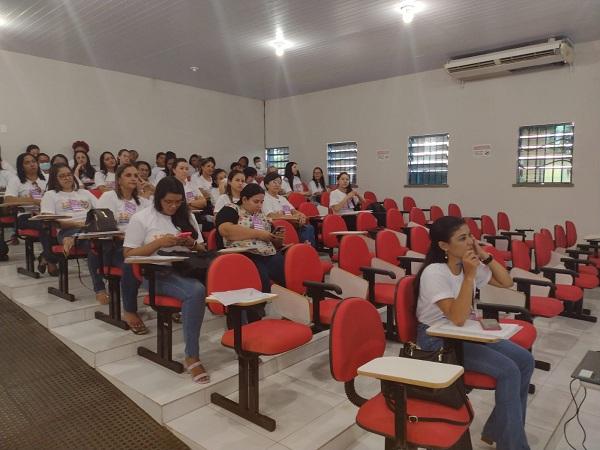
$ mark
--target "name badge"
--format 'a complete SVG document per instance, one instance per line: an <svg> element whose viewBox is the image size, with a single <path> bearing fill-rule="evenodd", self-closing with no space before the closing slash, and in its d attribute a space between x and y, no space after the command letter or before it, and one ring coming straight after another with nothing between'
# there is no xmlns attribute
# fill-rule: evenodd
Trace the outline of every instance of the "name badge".
<svg viewBox="0 0 600 450"><path fill-rule="evenodd" d="M42 198L42 193L40 188L38 187L32 187L31 189L30 187L29 193L31 198L38 200Z"/></svg>
<svg viewBox="0 0 600 450"><path fill-rule="evenodd" d="M291 209L288 205L284 205L282 206L282 210L284 214L285 215L292 215Z"/></svg>
<svg viewBox="0 0 600 450"><path fill-rule="evenodd" d="M258 216L252 216L251 223L252 221L252 227L255 229L261 230L265 230L265 226L263 220Z"/></svg>
<svg viewBox="0 0 600 450"><path fill-rule="evenodd" d="M186 200L188 203L194 200L195 196L193 191L188 191L184 194L186 195Z"/></svg>
<svg viewBox="0 0 600 450"><path fill-rule="evenodd" d="M84 209L82 206L80 201L78 200L70 199L68 209L72 210L73 211L83 211Z"/></svg>

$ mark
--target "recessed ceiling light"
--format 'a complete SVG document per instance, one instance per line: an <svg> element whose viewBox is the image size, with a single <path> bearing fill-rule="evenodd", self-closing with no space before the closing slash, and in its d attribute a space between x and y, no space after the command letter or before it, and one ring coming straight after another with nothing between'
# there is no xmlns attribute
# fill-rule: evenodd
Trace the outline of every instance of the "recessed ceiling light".
<svg viewBox="0 0 600 450"><path fill-rule="evenodd" d="M268 44L275 48L276 55L282 57L285 53L285 51L293 46L291 42L285 39L282 30L278 27L276 31L276 38Z"/></svg>
<svg viewBox="0 0 600 450"><path fill-rule="evenodd" d="M190 69L192 72L196 72L199 71L199 67L195 66L191 66Z"/></svg>
<svg viewBox="0 0 600 450"><path fill-rule="evenodd" d="M8 25L8 20L2 15L0 15L0 27L2 27Z"/></svg>
<svg viewBox="0 0 600 450"><path fill-rule="evenodd" d="M409 24L413 21L416 13L421 11L424 9L424 5L420 1L414 0L404 0L399 3L397 7L398 11L402 14L402 16L404 23Z"/></svg>

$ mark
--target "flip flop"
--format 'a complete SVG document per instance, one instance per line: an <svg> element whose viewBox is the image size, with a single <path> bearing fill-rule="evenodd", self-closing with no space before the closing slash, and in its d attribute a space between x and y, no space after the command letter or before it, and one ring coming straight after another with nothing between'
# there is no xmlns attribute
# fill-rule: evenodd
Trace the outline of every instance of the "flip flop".
<svg viewBox="0 0 600 450"><path fill-rule="evenodd" d="M139 335L144 335L148 333L149 331L145 325L142 321L138 321L136 324L128 323L128 325L130 329L134 334Z"/></svg>
<svg viewBox="0 0 600 450"><path fill-rule="evenodd" d="M210 378L209 374L205 371L202 373L192 377L193 382L200 384L206 384L210 383ZM193 369L201 367L204 369L202 366L202 362L198 361L186 367L186 371L191 374Z"/></svg>

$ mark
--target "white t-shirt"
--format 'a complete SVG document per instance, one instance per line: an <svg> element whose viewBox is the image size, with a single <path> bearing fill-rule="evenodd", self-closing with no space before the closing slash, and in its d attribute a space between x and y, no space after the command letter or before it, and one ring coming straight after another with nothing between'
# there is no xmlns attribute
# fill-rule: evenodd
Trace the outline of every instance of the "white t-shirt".
<svg viewBox="0 0 600 450"><path fill-rule="evenodd" d="M189 181L186 180L185 184L184 182L184 187L186 202L189 203L195 199L197 197L201 195L201 193L199 190L197 182L195 180Z"/></svg>
<svg viewBox="0 0 600 450"><path fill-rule="evenodd" d="M293 207L285 197L277 195L276 198L267 192L264 197L264 200L262 208L263 213L267 216L272 213L279 214L291 215L295 208Z"/></svg>
<svg viewBox="0 0 600 450"><path fill-rule="evenodd" d="M296 176L294 176L293 183L293 191L296 192L304 192L304 187L300 178ZM288 178L282 177L282 189L286 194L292 191L292 189L289 184L289 183L287 179Z"/></svg>
<svg viewBox="0 0 600 450"><path fill-rule="evenodd" d="M421 276L420 285L420 289L416 312L418 321L427 325L431 325L444 318L444 314L437 304L440 300L452 298L456 299L460 291L464 278L464 274L462 270L457 276L453 274L447 264L443 263L435 263L426 267ZM474 288L480 288L489 283L492 273L489 267L481 263L477 269Z"/></svg>
<svg viewBox="0 0 600 450"><path fill-rule="evenodd" d="M225 206L230 203L236 203L240 200L239 199L234 197L232 201L227 194L221 194L218 198L214 206L214 213L215 215Z"/></svg>
<svg viewBox="0 0 600 450"><path fill-rule="evenodd" d="M115 189L116 184L115 173L113 172L107 172L106 175L101 171L97 171L94 178L94 182L97 187L104 186L110 189Z"/></svg>
<svg viewBox="0 0 600 450"><path fill-rule="evenodd" d="M15 174L8 170L4 169L0 170L0 188L6 188L8 184L11 179L16 177Z"/></svg>
<svg viewBox="0 0 600 450"><path fill-rule="evenodd" d="M171 216L163 214L157 211L154 206L150 206L141 210L132 216L125 233L123 247L132 248L137 248L146 245L167 234L177 235L181 231L176 228L172 221ZM195 228L198 233L197 243L202 243L203 239L197 222L192 213L190 216L190 223ZM181 246L174 246L162 249L166 251L189 251L188 248Z"/></svg>
<svg viewBox="0 0 600 450"><path fill-rule="evenodd" d="M204 177L198 172L192 177L192 181L194 181L199 189L201 189L205 191L210 191L212 187L212 178L208 180Z"/></svg>
<svg viewBox="0 0 600 450"><path fill-rule="evenodd" d="M46 189L47 181L39 178L34 182L26 179L25 183L21 183L20 179L16 175L15 177L10 178L6 187L5 196L18 197L30 197L34 199L41 199Z"/></svg>
<svg viewBox="0 0 600 450"><path fill-rule="evenodd" d="M213 206L217 204L218 199L222 194L220 193L219 188L214 188L214 187L210 189L211 197L211 202Z"/></svg>
<svg viewBox="0 0 600 450"><path fill-rule="evenodd" d="M261 164L261 168L254 166L257 171L258 175L264 177L266 174L266 167L263 167L265 166Z"/></svg>
<svg viewBox="0 0 600 450"><path fill-rule="evenodd" d="M152 183L156 186L161 179L166 177L167 176L163 169L157 172L154 177Z"/></svg>
<svg viewBox="0 0 600 450"><path fill-rule="evenodd" d="M4 160L2 160L2 166L3 170L6 170L10 172L15 175L17 175L17 171L16 170L11 164Z"/></svg>
<svg viewBox="0 0 600 450"><path fill-rule="evenodd" d="M47 191L44 195L41 202L41 213L60 214L64 214L71 215L74 221L85 220L88 211L93 208L97 208L97 200L95 196L85 189L80 189L70 192L57 192L53 190Z"/></svg>
<svg viewBox="0 0 600 450"><path fill-rule="evenodd" d="M111 210L118 225L120 231L124 231L127 227L132 216L137 212L151 205L151 201L142 197L139 197L140 204L138 205L132 198L131 200L119 199L116 191L108 191L103 193L98 202L98 208L106 208Z"/></svg>
<svg viewBox="0 0 600 450"><path fill-rule="evenodd" d="M330 193L330 199L329 203L330 207L338 204L343 201L347 194L338 189L336 189ZM345 205L338 211L333 213L338 214L354 211L354 204L351 200L347 201ZM358 198L354 201L358 204Z"/></svg>
<svg viewBox="0 0 600 450"><path fill-rule="evenodd" d="M309 191L312 195L321 193L324 191L323 187L319 184L318 186L313 179L309 183L308 187Z"/></svg>
<svg viewBox="0 0 600 450"><path fill-rule="evenodd" d="M156 167L156 166L151 169L151 173L149 178L152 183L155 184L163 177L167 175L164 172L164 167ZM163 176L159 178L156 177L162 172Z"/></svg>

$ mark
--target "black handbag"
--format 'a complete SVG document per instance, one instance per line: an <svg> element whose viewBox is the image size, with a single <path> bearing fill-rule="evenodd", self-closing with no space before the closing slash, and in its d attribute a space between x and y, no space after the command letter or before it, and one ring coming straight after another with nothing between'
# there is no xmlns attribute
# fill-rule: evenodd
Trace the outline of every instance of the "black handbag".
<svg viewBox="0 0 600 450"><path fill-rule="evenodd" d="M172 267L176 273L183 277L199 279L203 281L206 277L206 273L211 263L219 255L214 251L209 251L200 253L194 252L158 250L157 254L163 256L183 256L187 258L182 261L177 261L172 263Z"/></svg>
<svg viewBox="0 0 600 450"><path fill-rule="evenodd" d="M95 232L118 231L118 226L113 214L113 212L109 209L101 209L96 208L89 210L86 217L85 228L86 232Z"/></svg>

